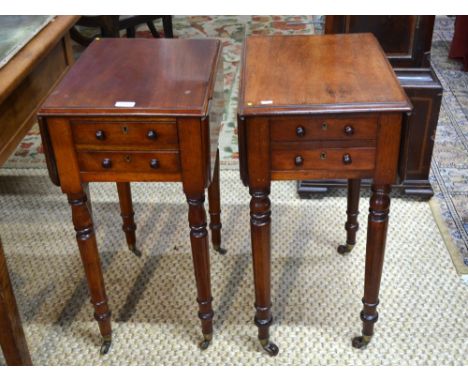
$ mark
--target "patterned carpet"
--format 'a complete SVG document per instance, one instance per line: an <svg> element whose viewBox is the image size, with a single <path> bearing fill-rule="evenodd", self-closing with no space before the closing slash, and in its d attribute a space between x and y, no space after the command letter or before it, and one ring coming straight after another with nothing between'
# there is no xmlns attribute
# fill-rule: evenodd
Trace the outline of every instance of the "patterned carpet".
<svg viewBox="0 0 468 382"><path fill-rule="evenodd" d="M37 365L468 365L468 320L466 307L468 288L455 272L427 203L419 203L412 199L394 198L392 202L388 241L380 297L379 316L374 339L366 350L351 348L351 338L361 332L360 313L363 288L366 214L361 214L356 248L346 257L336 254L336 246L344 240L345 202L344 192L340 191L320 200L302 200L295 196L295 182L275 182L272 186L272 298L275 321L272 327L272 337L281 349L275 359L263 353L256 339L257 332L253 323L254 299L250 247L248 192L242 185L237 171L222 171L221 176L223 239L228 252L224 257L211 252L212 284L215 334L213 344L205 353L196 348L200 333L189 239L186 204L180 184L135 183L133 188L138 244L144 255L139 259L127 250L122 230L115 184L91 184L93 211L107 290L113 315L114 339L110 354L99 357L99 331L94 321L67 201L58 187L52 187L44 169L18 170L0 169L0 230L33 362ZM364 193L361 203L364 207L368 202L368 194Z"/></svg>
<svg viewBox="0 0 468 382"><path fill-rule="evenodd" d="M430 202L433 213L458 273L464 275L468 274L468 73L461 72L462 62L448 59L448 51L453 32L454 18L437 16L433 38L432 61L434 68L444 87L444 94L437 132L430 180L436 195ZM222 169L238 169L238 155L236 117L242 44L246 34L323 34L323 17L316 16L175 16L173 22L175 35L179 38L199 38L210 37L219 38L223 41L224 55L226 109L220 139L220 153ZM17 150L3 167L7 168L45 168L45 163L38 129L36 125L20 144ZM138 37L152 37L146 26L142 26L137 33ZM75 53L77 57L84 48L74 45ZM163 30L159 20L156 24L159 30Z"/></svg>

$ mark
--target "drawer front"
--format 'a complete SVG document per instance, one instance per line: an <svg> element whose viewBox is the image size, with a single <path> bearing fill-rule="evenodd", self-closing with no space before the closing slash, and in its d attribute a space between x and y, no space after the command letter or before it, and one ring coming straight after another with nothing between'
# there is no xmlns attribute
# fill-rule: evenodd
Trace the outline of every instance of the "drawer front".
<svg viewBox="0 0 468 382"><path fill-rule="evenodd" d="M290 171L313 170L372 170L375 166L375 148L369 147L363 148L332 148L320 149L298 150L272 150L272 171Z"/></svg>
<svg viewBox="0 0 468 382"><path fill-rule="evenodd" d="M180 173L179 153L166 151L158 152L148 152L144 153L127 151L128 152L105 152L81 151L77 153L79 167L81 172L136 173Z"/></svg>
<svg viewBox="0 0 468 382"><path fill-rule="evenodd" d="M297 141L320 140L375 140L377 131L377 117L347 118L322 118L312 117L314 118L300 117L302 118L274 119L270 120L271 137L272 141Z"/></svg>
<svg viewBox="0 0 468 382"><path fill-rule="evenodd" d="M71 125L74 142L78 150L120 149L135 148L150 150L168 149L177 150L178 146L177 128L175 122L130 122L126 121L118 122L86 121L72 121Z"/></svg>

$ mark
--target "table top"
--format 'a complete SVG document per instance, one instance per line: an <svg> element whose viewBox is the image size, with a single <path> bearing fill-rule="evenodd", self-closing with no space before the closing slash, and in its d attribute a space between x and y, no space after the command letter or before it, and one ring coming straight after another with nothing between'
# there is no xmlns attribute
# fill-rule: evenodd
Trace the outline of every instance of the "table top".
<svg viewBox="0 0 468 382"><path fill-rule="evenodd" d="M0 68L4 66L16 53L32 39L36 36L38 32L46 26L55 16L39 15L0 15Z"/></svg>
<svg viewBox="0 0 468 382"><path fill-rule="evenodd" d="M203 116L208 113L208 102L212 94L216 66L221 57L221 46L218 39L114 39L97 39L89 46L57 87L41 107L40 114L68 114L93 115L97 114L136 115Z"/></svg>
<svg viewBox="0 0 468 382"><path fill-rule="evenodd" d="M347 113L352 112L410 111L412 107L396 76L376 38L370 33L363 34L256 36L248 36L245 43L239 107L239 115L253 115Z"/></svg>
<svg viewBox="0 0 468 382"><path fill-rule="evenodd" d="M36 67L50 52L55 45L68 31L76 22L80 16L70 15L66 16L57 16L45 26L0 69L0 102L3 102L16 88Z"/></svg>

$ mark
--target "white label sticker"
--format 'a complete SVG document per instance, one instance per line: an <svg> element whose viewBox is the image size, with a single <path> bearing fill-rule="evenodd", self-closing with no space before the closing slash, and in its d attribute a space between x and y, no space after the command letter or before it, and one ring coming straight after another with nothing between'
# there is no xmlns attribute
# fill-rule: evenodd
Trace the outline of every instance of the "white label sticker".
<svg viewBox="0 0 468 382"><path fill-rule="evenodd" d="M273 101L271 100L263 100L259 102L263 105L273 104Z"/></svg>
<svg viewBox="0 0 468 382"><path fill-rule="evenodd" d="M135 106L135 102L133 101L118 101L116 102L115 103L115 107L133 107Z"/></svg>

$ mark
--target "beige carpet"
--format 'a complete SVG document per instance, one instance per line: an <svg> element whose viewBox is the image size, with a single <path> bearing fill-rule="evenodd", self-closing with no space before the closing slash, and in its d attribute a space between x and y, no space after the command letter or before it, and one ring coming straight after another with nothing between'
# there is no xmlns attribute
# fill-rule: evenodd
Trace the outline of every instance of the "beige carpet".
<svg viewBox="0 0 468 382"><path fill-rule="evenodd" d="M223 239L229 254L222 256L212 252L212 286L215 314L215 335L213 345L203 353L197 348L200 332L188 232L186 207L180 184L135 184L133 188L136 214L138 243L143 252L143 258L135 258L126 248L120 220L115 186L111 184L93 184L91 188L98 240L105 270L105 279L113 315L114 339L110 354L98 356L99 338L97 325L94 321L65 196L51 183L43 170L0 170L0 231L33 360L36 365L379 365L468 365L468 287L456 273L427 203L409 199L393 199L387 248L381 292L380 316L373 341L365 351L351 348L351 337L360 333L361 323L359 317L363 287L367 194L362 197L358 244L350 256L338 256L334 248L345 239L345 198L342 190L322 199L303 201L297 198L294 182L275 182L272 187L273 314L272 338L280 347L280 354L273 359L260 350L253 321L253 287L250 248L248 193L241 183L237 171L222 171Z"/></svg>

